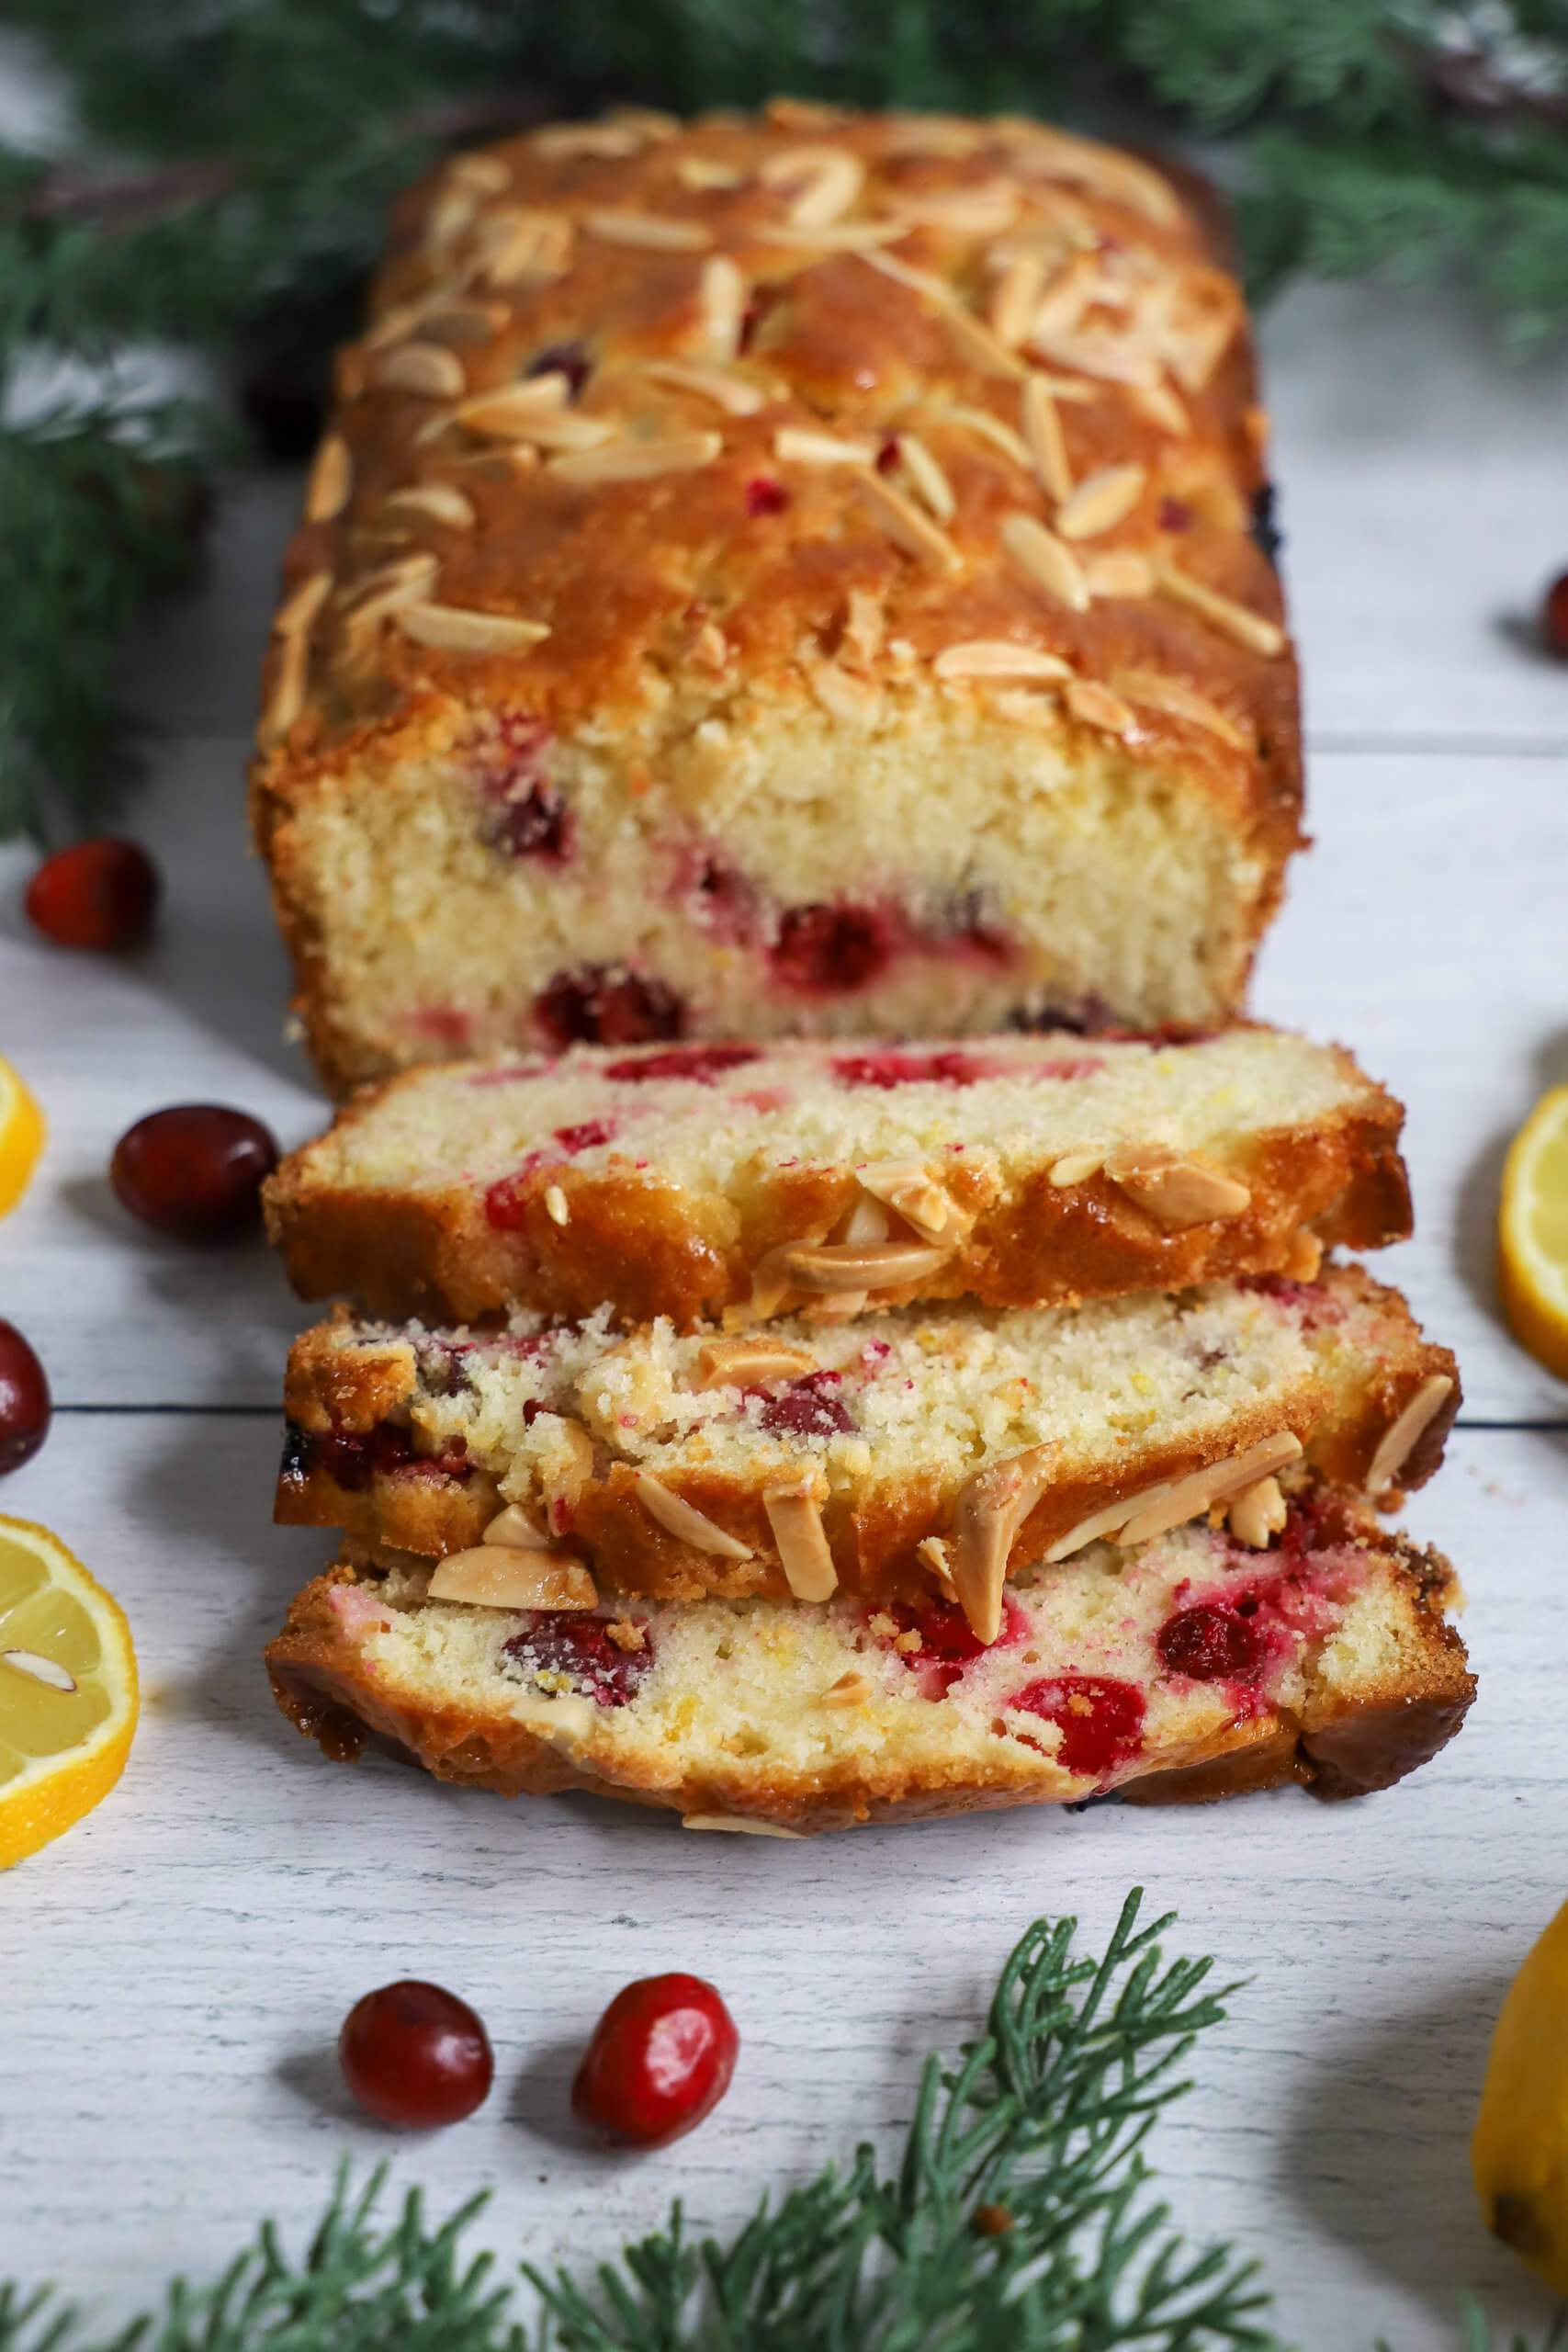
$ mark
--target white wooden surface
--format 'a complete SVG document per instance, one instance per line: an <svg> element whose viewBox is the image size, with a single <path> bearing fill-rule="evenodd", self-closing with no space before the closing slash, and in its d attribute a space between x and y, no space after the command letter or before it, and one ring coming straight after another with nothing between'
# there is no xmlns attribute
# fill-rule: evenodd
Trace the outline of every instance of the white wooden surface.
<svg viewBox="0 0 1568 2352"><path fill-rule="evenodd" d="M584 2261L657 2222L676 2192L700 2224L730 2225L761 2191L906 2119L922 2051L973 2030L998 1963L1029 1917L1071 1908L1098 1939L1133 1881L1182 1914L1177 1941L1247 1981L1156 2152L1183 2224L1234 2235L1268 2262L1283 2332L1308 2347L1454 2346L1461 2284L1483 2290L1499 2318L1540 2326L1547 2301L1478 2225L1465 2144L1496 2002L1527 1945L1568 1890L1561 1556L1568 1538L1568 1394L1508 1341L1490 1295L1490 1230L1501 1145L1542 1085L1568 1076L1562 900L1568 859L1568 672L1531 651L1522 628L1544 578L1568 559L1563 366L1507 373L1450 308L1378 293L1304 288L1277 311L1266 336L1292 598L1306 661L1314 855L1301 866L1258 978L1260 1011L1346 1039L1406 1099L1421 1235L1384 1262L1462 1362L1468 1406L1443 1474L1408 1515L1461 1564L1482 1696L1460 1743L1397 1792L1334 1810L1286 1792L1204 1812L1014 1815L794 1846L685 1836L669 1822L579 1800L511 1807L373 1765L329 1768L272 1709L257 1653L324 1539L268 1525L281 1355L302 1314L262 1250L197 1255L130 1228L103 1181L111 1143L130 1119L168 1100L215 1097L254 1110L292 1142L318 1124L321 1106L282 1031L284 968L241 831L240 773L254 669L294 485L256 483L231 502L209 590L150 630L133 671L164 730L155 790L136 819L170 876L161 943L130 966L57 956L28 937L16 904L27 858L0 855L0 1040L47 1106L51 1144L28 1199L0 1231L0 1305L41 1347L61 1407L48 1447L0 1490L0 1508L48 1521L103 1574L132 1613L149 1700L122 1789L69 1839L0 1883L0 2274L58 2275L106 2312L132 2309L174 2266L210 2272L265 2209L302 2226L343 2148L428 2185L438 2207L492 2185L488 2239L504 2253ZM676 1964L713 1975L733 2003L745 2044L734 2091L709 2128L663 2157L618 2164L582 2147L565 2117L565 2087L582 2033L626 1977ZM475 2000L497 2041L498 2090L474 2123L421 2143L384 2136L346 2106L330 2055L338 2019L361 1990L398 1973L430 1974Z"/></svg>

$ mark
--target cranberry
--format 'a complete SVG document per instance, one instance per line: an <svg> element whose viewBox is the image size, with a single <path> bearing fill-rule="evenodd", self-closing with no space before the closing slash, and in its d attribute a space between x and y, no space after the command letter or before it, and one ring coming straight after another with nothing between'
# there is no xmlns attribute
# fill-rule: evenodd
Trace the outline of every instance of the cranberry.
<svg viewBox="0 0 1568 2352"><path fill-rule="evenodd" d="M1007 1702L1011 1708L1030 1713L1059 1726L1062 1736L1054 1758L1066 1770L1086 1777L1102 1778L1135 1753L1141 1742L1145 1701L1136 1686L1118 1679L1067 1674L1032 1682Z"/></svg>
<svg viewBox="0 0 1568 2352"><path fill-rule="evenodd" d="M1256 1673L1262 1662L1266 1645L1261 1627L1227 1605L1201 1604L1175 1613L1163 1626L1156 1643L1163 1663L1173 1672L1196 1680L1244 1679Z"/></svg>
<svg viewBox="0 0 1568 2352"><path fill-rule="evenodd" d="M1190 527L1194 520L1193 509L1185 502L1170 495L1161 497L1157 512L1157 524L1160 530L1171 533L1184 532Z"/></svg>
<svg viewBox="0 0 1568 2352"><path fill-rule="evenodd" d="M0 1476L18 1468L39 1450L49 1430L51 1407L48 1380L39 1359L23 1334L10 1322L0 1318Z"/></svg>
<svg viewBox="0 0 1568 2352"><path fill-rule="evenodd" d="M878 447L874 462L876 472L885 475L889 474L897 469L900 459L900 445L897 434L887 434L883 438Z"/></svg>
<svg viewBox="0 0 1568 2352"><path fill-rule="evenodd" d="M34 925L57 944L72 948L107 951L121 950L138 944L149 932L161 888L159 872L145 851L133 841L106 837L79 842L49 857L33 874L25 895L26 913Z"/></svg>
<svg viewBox="0 0 1568 2352"><path fill-rule="evenodd" d="M889 1051L837 1058L832 1065L834 1075L842 1083L852 1086L871 1086L889 1090L905 1083L937 1082L961 1086L975 1083L987 1074L980 1060L953 1048L919 1057Z"/></svg>
<svg viewBox="0 0 1568 2352"><path fill-rule="evenodd" d="M536 1001L536 1014L552 1042L561 1047L577 1041L626 1045L679 1037L686 1023L682 1000L661 980L638 975L619 965L587 965L556 975Z"/></svg>
<svg viewBox="0 0 1568 2352"><path fill-rule="evenodd" d="M615 1132L614 1121L596 1119L558 1128L554 1133L554 1138L568 1154L574 1154L604 1145L611 1141Z"/></svg>
<svg viewBox="0 0 1568 2352"><path fill-rule="evenodd" d="M747 482L745 495L748 514L753 518L784 513L791 503L789 492L781 482L770 477L757 476Z"/></svg>
<svg viewBox="0 0 1568 2352"><path fill-rule="evenodd" d="M789 910L782 919L773 955L773 970L784 984L807 992L848 991L863 986L875 978L888 961L890 947L886 922L872 910L852 904L814 904Z"/></svg>
<svg viewBox="0 0 1568 2352"><path fill-rule="evenodd" d="M528 1206L536 1189L528 1181L547 1156L538 1151L528 1155L519 1168L489 1186L484 1196L484 1209L487 1222L497 1230L519 1232L526 1229Z"/></svg>
<svg viewBox="0 0 1568 2352"><path fill-rule="evenodd" d="M580 2120L610 2137L643 2149L662 2146L689 2132L709 2115L729 2087L739 2047L737 2029L716 1989L703 1980L681 1972L628 1984L612 2001L596 2026L571 2087L572 2109Z"/></svg>
<svg viewBox="0 0 1568 2352"><path fill-rule="evenodd" d="M612 1638L609 1625L604 1619L531 1611L523 1629L503 1645L502 1655L530 1678L569 1676L577 1692L590 1696L600 1705L617 1708L631 1702L653 1661L651 1636L643 1626L641 1648L625 1649Z"/></svg>
<svg viewBox="0 0 1568 2352"><path fill-rule="evenodd" d="M921 1638L919 1651L897 1653L908 1667L919 1673L924 1695L933 1698L943 1698L972 1659L984 1654L985 1648L957 1605L940 1600L919 1610L898 1602L889 1611L901 1633L917 1632Z"/></svg>
<svg viewBox="0 0 1568 2352"><path fill-rule="evenodd" d="M255 1226L260 1218L260 1185L277 1165L277 1147L266 1128L247 1114L218 1105L184 1103L141 1118L120 1137L110 1163L110 1182L122 1204L143 1223L185 1239L202 1240L228 1238Z"/></svg>
<svg viewBox="0 0 1568 2352"><path fill-rule="evenodd" d="M573 819L554 786L541 783L534 785L524 798L502 800L491 818L486 831L493 844L517 858L531 857L556 864L565 864L570 856L574 835Z"/></svg>
<svg viewBox="0 0 1568 2352"><path fill-rule="evenodd" d="M592 361L585 345L578 339L550 345L536 354L525 370L525 376L530 379L549 373L562 373L568 378L569 399L574 400L580 395L592 371Z"/></svg>
<svg viewBox="0 0 1568 2352"><path fill-rule="evenodd" d="M770 1432L805 1437L852 1432L857 1426L844 1406L832 1392L842 1376L832 1371L819 1371L794 1382L765 1404L760 1416L760 1426Z"/></svg>
<svg viewBox="0 0 1568 2352"><path fill-rule="evenodd" d="M608 1065L604 1073L609 1079L628 1082L670 1079L682 1079L710 1085L718 1075L759 1059L759 1047L738 1044L716 1045L680 1046L641 1057L625 1058Z"/></svg>
<svg viewBox="0 0 1568 2352"><path fill-rule="evenodd" d="M1544 598L1541 610L1541 630L1544 642L1550 650L1560 657L1568 658L1568 571L1553 581Z"/></svg>
<svg viewBox="0 0 1568 2352"><path fill-rule="evenodd" d="M483 2024L468 2004L436 1985L417 1980L401 1980L367 1994L351 2008L340 2032L338 2052L344 2081L356 2101L383 2122L412 2129L430 2129L460 2121L477 2110L491 2089L494 2059Z"/></svg>

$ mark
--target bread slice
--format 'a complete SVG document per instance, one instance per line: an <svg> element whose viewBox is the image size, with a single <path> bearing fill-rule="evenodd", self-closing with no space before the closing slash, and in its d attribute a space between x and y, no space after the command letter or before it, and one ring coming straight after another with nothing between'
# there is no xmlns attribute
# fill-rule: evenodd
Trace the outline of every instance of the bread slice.
<svg viewBox="0 0 1568 2352"><path fill-rule="evenodd" d="M686 1600L703 1595L824 1598L834 1589L911 1598L951 1584L984 1639L999 1622L1003 1576L1127 1526L1142 1536L1219 1507L1266 1543L1274 1473L1303 1457L1348 1487L1420 1483L1437 1464L1460 1392L1452 1356L1424 1340L1399 1295L1347 1266L1309 1285L1263 1280L1011 1315L953 1306L888 1312L827 1328L787 1321L753 1334L676 1333L668 1322L616 1336L603 1314L573 1327L521 1315L504 1334L358 1323L344 1312L296 1341L287 1377L288 1434L276 1516L430 1555L469 1551L508 1508L478 1565L509 1563L514 1578L582 1564L606 1590Z"/></svg>
<svg viewBox="0 0 1568 2352"><path fill-rule="evenodd" d="M465 1065L414 1073L360 1098L325 1136L288 1158L266 1188L268 1222L296 1287L308 1298L345 1294L372 1314L474 1320L518 1305L576 1318L609 1303L627 1321L668 1315L681 1327L729 1309L841 1313L860 1290L880 1305L969 1295L994 1307L1047 1306L1247 1272L1314 1273L1324 1242L1374 1248L1409 1234L1409 1198L1397 1143L1403 1111L1340 1050L1257 1025L1185 1041L1050 1035L855 1048L813 1044L577 1049L555 1060Z"/></svg>
<svg viewBox="0 0 1568 2352"><path fill-rule="evenodd" d="M312 1054L333 1088L460 1053L689 1036L988 1032L1047 1013L1209 1023L1235 1011L1302 828L1297 686L1266 515L1266 441L1241 291L1172 181L1140 159L1017 118L941 123L840 112L827 124L728 114L684 126L551 125L448 163L402 200L363 338L337 356L336 408L290 548L266 674L252 804Z"/></svg>
<svg viewBox="0 0 1568 2352"><path fill-rule="evenodd" d="M1116 1789L1145 1802L1203 1799L1296 1781L1331 1797L1385 1788L1435 1753L1458 1729L1474 1690L1461 1641L1442 1617L1456 1590L1447 1561L1380 1531L1361 1503L1308 1486L1268 1552L1250 1551L1222 1531L1189 1525L1124 1550L1102 1542L1064 1566L1032 1569L1010 1592L1001 1638L982 1649L951 1604L881 1607L841 1596L821 1610L762 1600L706 1601L547 1614L432 1600L428 1562L353 1550L298 1598L266 1657L279 1705L333 1757L346 1760L369 1746L422 1764L443 1779L515 1794L583 1789L678 1811L690 1827L793 1834L1031 1803L1069 1803Z"/></svg>

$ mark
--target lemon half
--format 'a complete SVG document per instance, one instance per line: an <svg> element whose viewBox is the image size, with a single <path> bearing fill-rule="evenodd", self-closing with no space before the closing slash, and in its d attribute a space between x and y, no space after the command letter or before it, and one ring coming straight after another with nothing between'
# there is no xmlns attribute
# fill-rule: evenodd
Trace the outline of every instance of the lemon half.
<svg viewBox="0 0 1568 2352"><path fill-rule="evenodd" d="M58 1837L102 1801L120 1778L131 1744L139 1705L137 1669L129 1625L118 1603L46 1528L21 1520L0 1516L0 1870L25 1859Z"/></svg>
<svg viewBox="0 0 1568 2352"><path fill-rule="evenodd" d="M0 1217L9 1212L19 1200L28 1184L45 1137L45 1122L35 1101L10 1064L0 1057Z"/></svg>
<svg viewBox="0 0 1568 2352"><path fill-rule="evenodd" d="M1519 1341L1554 1374L1568 1379L1568 1086L1544 1095L1511 1145L1504 1170L1499 1221L1499 1283L1506 1315Z"/></svg>

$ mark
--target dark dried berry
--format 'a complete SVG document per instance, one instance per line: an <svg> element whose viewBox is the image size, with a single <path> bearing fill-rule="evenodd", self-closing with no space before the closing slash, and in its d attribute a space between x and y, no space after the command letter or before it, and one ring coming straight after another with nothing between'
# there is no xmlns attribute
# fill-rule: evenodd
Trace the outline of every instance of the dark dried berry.
<svg viewBox="0 0 1568 2352"><path fill-rule="evenodd" d="M110 1165L110 1182L122 1204L143 1223L184 1239L209 1240L231 1238L260 1224L260 1185L277 1165L277 1146L265 1127L249 1115L217 1104L175 1105L140 1120L119 1138Z"/></svg>
<svg viewBox="0 0 1568 2352"><path fill-rule="evenodd" d="M551 344L537 353L523 373L530 379L551 373L559 373L568 377L569 399L577 400L592 373L592 361L586 346L580 339Z"/></svg>
<svg viewBox="0 0 1568 2352"><path fill-rule="evenodd" d="M99 951L123 950L140 943L150 930L161 889L160 875L149 855L136 842L104 836L76 843L49 857L34 873L26 890L25 908L29 921L57 945Z"/></svg>
<svg viewBox="0 0 1568 2352"><path fill-rule="evenodd" d="M746 485L747 514L753 518L784 513L791 503L789 492L781 482L770 477L759 476L751 479Z"/></svg>

